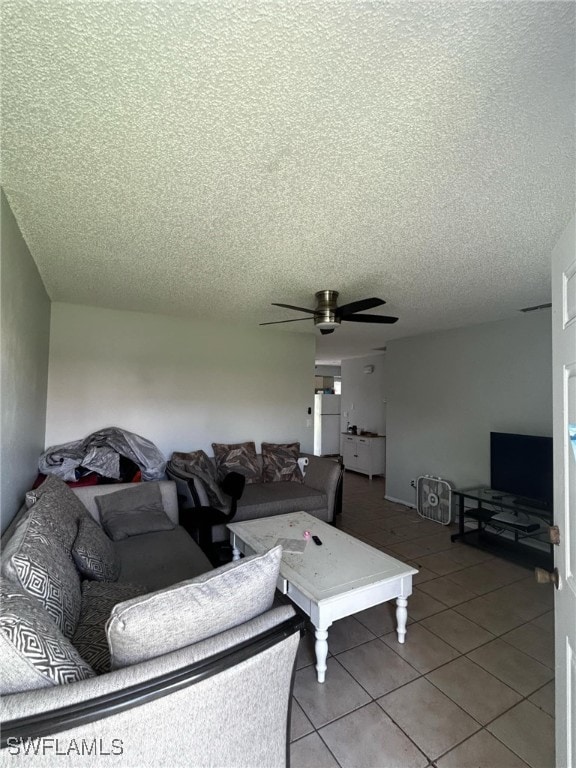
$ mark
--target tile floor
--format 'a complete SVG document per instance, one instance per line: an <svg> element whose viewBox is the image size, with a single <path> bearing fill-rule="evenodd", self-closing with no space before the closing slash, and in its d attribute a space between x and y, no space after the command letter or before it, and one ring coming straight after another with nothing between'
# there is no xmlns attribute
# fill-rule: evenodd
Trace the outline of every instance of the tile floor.
<svg viewBox="0 0 576 768"><path fill-rule="evenodd" d="M313 664L313 630L302 639L298 656L291 727L291 768L527 768L554 768L554 686L553 593L551 585L537 585L531 571L461 543L449 541L452 529L420 518L414 510L384 500L384 481L346 472L343 511L338 524L345 531L419 569L408 604L409 622L405 645L396 640L394 606L386 603L337 622L330 629L327 679L323 685L318 685Z"/></svg>

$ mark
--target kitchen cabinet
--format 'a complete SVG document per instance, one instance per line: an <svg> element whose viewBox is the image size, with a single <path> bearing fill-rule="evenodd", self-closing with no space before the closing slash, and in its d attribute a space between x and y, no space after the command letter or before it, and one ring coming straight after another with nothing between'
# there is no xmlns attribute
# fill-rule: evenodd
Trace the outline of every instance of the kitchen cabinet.
<svg viewBox="0 0 576 768"><path fill-rule="evenodd" d="M377 436L351 435L346 433L342 435L342 452L343 462L345 469L367 474L371 480L373 475L385 475L385 436Z"/></svg>

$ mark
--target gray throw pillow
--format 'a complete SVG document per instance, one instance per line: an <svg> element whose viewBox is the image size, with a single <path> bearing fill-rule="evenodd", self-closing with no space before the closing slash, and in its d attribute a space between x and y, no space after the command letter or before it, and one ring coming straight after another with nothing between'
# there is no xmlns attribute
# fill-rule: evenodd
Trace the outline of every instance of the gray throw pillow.
<svg viewBox="0 0 576 768"><path fill-rule="evenodd" d="M94 671L62 633L39 603L24 592L20 586L6 579L2 579L0 585L0 695L70 683L96 676Z"/></svg>
<svg viewBox="0 0 576 768"><path fill-rule="evenodd" d="M112 670L147 660L193 644L243 623L266 611L272 606L283 548L278 546L265 553L234 562L168 588L116 605L113 609L107 625L107 634L112 660Z"/></svg>
<svg viewBox="0 0 576 768"><path fill-rule="evenodd" d="M117 581L120 571L120 564L112 542L95 520L87 517L81 519L79 524L78 533L72 547L72 556L77 568L85 578L100 581Z"/></svg>
<svg viewBox="0 0 576 768"><path fill-rule="evenodd" d="M102 526L109 536L115 541L142 534L157 531L174 529L175 525L165 513L163 507L160 489L157 482L143 482L123 490L97 496L95 500L99 511Z"/></svg>
<svg viewBox="0 0 576 768"><path fill-rule="evenodd" d="M225 444L211 443L214 453L217 475L220 482L231 472L236 472L245 476L247 484L256 483L261 481L261 470L257 456L254 442L245 442L237 444Z"/></svg>

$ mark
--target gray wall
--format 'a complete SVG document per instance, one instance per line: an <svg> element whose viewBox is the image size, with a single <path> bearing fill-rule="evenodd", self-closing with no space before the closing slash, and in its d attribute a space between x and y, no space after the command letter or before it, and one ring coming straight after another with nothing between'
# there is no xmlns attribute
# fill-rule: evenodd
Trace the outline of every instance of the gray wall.
<svg viewBox="0 0 576 768"><path fill-rule="evenodd" d="M1 237L0 266L1 342L2 358L1 381L0 492L1 529L4 530L20 506L25 491L29 489L37 473L37 459L44 447L50 324L50 300L3 191L1 191Z"/></svg>
<svg viewBox="0 0 576 768"><path fill-rule="evenodd" d="M551 310L543 310L516 318L389 342L386 357L386 379L384 389L387 402L387 453L386 496L413 505L416 497L409 481L425 473L440 476L455 483L457 487L470 487L477 484L489 485L489 431L504 431L550 436L552 432Z"/></svg>
<svg viewBox="0 0 576 768"><path fill-rule="evenodd" d="M342 432L346 431L347 422L369 431L384 435L386 431L386 406L385 381L386 357L383 353L358 358L344 359L341 365L342 388L341 397L341 418ZM374 365L374 371L370 374L363 373L366 365Z"/></svg>
<svg viewBox="0 0 576 768"><path fill-rule="evenodd" d="M78 439L105 426L119 426L151 439L168 458L173 451L204 450L212 456L212 442L230 443L254 440L259 451L261 442L300 442L303 451L313 450L312 418L307 411L314 406L314 333L292 333L259 328L144 313L113 310L53 302L52 314L46 434L47 446Z"/></svg>

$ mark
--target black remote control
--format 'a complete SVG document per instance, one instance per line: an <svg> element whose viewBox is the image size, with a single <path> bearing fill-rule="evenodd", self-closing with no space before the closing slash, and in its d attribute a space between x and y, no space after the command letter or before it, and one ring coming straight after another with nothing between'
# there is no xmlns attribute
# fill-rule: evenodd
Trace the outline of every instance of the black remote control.
<svg viewBox="0 0 576 768"><path fill-rule="evenodd" d="M313 534L312 539L316 545L322 545L322 542L318 536L314 535Z"/></svg>

